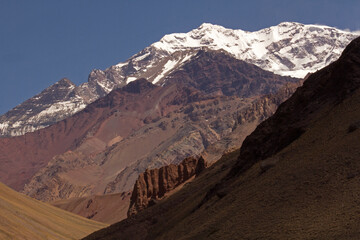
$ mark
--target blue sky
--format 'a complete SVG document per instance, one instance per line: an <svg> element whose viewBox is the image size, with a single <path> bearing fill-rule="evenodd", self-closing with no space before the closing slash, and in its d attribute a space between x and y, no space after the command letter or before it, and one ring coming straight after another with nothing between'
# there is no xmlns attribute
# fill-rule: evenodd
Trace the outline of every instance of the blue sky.
<svg viewBox="0 0 360 240"><path fill-rule="evenodd" d="M222 0L184 0L180 1L160 0L100 0L96 1L92 0L0 0L0 114L4 113L64 77L68 78L77 84L85 82L90 71L95 68L104 69L128 58L152 43L159 40L163 35L175 32L187 32L205 22L221 25L230 28L247 30L252 31L278 24L283 21L294 21L307 24L312 23L324 24L342 29L360 30L360 0L293 0L289 1L271 0L252 0L248 1Z"/></svg>

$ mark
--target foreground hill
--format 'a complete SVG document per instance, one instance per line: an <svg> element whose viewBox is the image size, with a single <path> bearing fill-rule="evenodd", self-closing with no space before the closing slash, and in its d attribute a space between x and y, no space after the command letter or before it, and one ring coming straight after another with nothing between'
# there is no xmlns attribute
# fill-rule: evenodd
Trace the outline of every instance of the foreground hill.
<svg viewBox="0 0 360 240"><path fill-rule="evenodd" d="M85 236L90 233L106 226L106 224L93 221L62 210L44 203L38 201L24 195L20 194L0 183L0 239L78 239Z"/></svg>
<svg viewBox="0 0 360 240"><path fill-rule="evenodd" d="M360 37L347 47L338 61L310 76L288 101L282 104L273 116L259 125L255 131L246 139L240 150L225 155L215 164L198 176L192 183L185 186L178 192L161 202L128 219L93 234L84 239L356 239L360 237L359 197L360 164L358 160L360 155Z"/></svg>

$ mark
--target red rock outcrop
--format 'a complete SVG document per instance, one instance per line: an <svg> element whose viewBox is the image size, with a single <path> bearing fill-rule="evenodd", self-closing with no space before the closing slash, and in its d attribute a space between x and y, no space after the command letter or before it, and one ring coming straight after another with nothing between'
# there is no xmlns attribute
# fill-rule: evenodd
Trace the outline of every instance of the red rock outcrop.
<svg viewBox="0 0 360 240"><path fill-rule="evenodd" d="M206 168L206 164L205 160L201 157L197 158L189 157L185 159L178 165L171 164L157 169L147 169L144 173L140 174L134 186L133 192L130 201L130 205L128 213L128 217L129 216L133 215L142 210L156 203L156 201L161 199L169 192L188 180L192 177L197 175L201 172Z"/></svg>

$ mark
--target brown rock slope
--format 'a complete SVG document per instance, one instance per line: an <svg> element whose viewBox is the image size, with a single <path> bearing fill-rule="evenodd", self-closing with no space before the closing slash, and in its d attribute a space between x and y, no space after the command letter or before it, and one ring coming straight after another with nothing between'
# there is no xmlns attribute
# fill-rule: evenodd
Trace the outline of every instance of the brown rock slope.
<svg viewBox="0 0 360 240"><path fill-rule="evenodd" d="M93 220L100 222L111 224L115 223L127 218L127 214L129 207L130 202L131 192L125 192L121 193L112 194L104 195L100 195L85 197L60 200L50 203L54 206L62 209Z"/></svg>
<svg viewBox="0 0 360 240"><path fill-rule="evenodd" d="M92 221L41 202L14 191L1 183L0 184L0 239L79 239L94 231L107 226L107 224Z"/></svg>
<svg viewBox="0 0 360 240"><path fill-rule="evenodd" d="M106 98L96 101L97 105L92 104L84 110L107 113L102 118L95 122L92 129L79 141L75 149L54 157L45 167L38 171L24 189L25 193L38 199L48 201L99 194L103 194L106 187L121 171L147 154L168 138L172 137L182 127L179 123L173 126L171 121L181 120L176 116L166 117L169 111L174 111L184 106L176 101L180 98L184 102L198 101L202 98L206 99L208 97L201 96L198 91L185 88L179 88L175 85L164 87L155 86L143 79L131 83L124 88L113 92ZM137 177L134 173L134 181L130 183L126 182L127 187L121 190L130 190ZM181 133L176 138L182 138L185 133ZM159 121L160 117L164 117L164 121ZM106 193L114 193L114 190ZM143 166L147 168L148 164Z"/></svg>
<svg viewBox="0 0 360 240"><path fill-rule="evenodd" d="M211 163L219 159L220 159L223 154L234 150L240 148L245 138L262 122L266 119L273 115L279 105L284 101L289 98L302 83L304 81L300 81L296 83L287 83L280 89L275 93L266 95L252 102L248 107L238 110L236 114L236 122L231 132L224 137L218 141L206 147L204 152L202 154L210 164Z"/></svg>
<svg viewBox="0 0 360 240"><path fill-rule="evenodd" d="M240 96L244 98L262 95L276 92L286 83L295 82L299 79L288 77L281 77L269 71L266 71L252 64L242 61L236 60L234 61L233 57L224 51L220 50L217 51L201 50L192 58L195 59L187 63L177 70L168 75L165 79L165 84L181 83L202 91L207 94L229 96Z"/></svg>
<svg viewBox="0 0 360 240"><path fill-rule="evenodd" d="M235 152L224 155L219 161L206 170L190 184L162 202L130 218L91 235L84 239L356 239L360 237L359 197L360 165L359 160L360 154L360 38L353 41L345 50L338 61L311 75L289 100L282 104L273 116L260 125L245 141L239 152Z"/></svg>
<svg viewBox="0 0 360 240"><path fill-rule="evenodd" d="M149 206L154 205L157 201L162 199L165 195L179 186L184 183L191 178L199 174L206 168L206 164L205 160L201 157L198 158L190 157L183 160L180 164L176 165L172 164L156 169L147 170L143 173L141 173L135 183L130 202L130 208L129 206L128 216L136 214Z"/></svg>
<svg viewBox="0 0 360 240"><path fill-rule="evenodd" d="M111 93L106 97L95 102L82 111L69 118L59 122L51 126L32 133L28 133L23 136L10 138L0 138L0 150L1 154L0 159L1 166L0 173L0 180L16 190L21 190L34 174L42 168L46 166L53 156L60 154L78 147L85 136L89 136L96 130L98 126L108 115L113 114L116 110L115 106L119 106L133 101L132 95L125 91L115 91ZM103 134L88 145L84 147L84 152L95 152L103 149L108 142L109 134ZM130 115L130 120L126 122L126 128L122 127L114 128L112 134L124 137L135 128L142 124L140 121L133 121ZM116 123L120 127L123 123L120 121ZM153 104L150 100L148 104ZM157 87L152 85L153 89Z"/></svg>
<svg viewBox="0 0 360 240"><path fill-rule="evenodd" d="M132 82L124 88L115 90L105 97L88 106L85 110L77 114L73 121L89 130L70 141L74 141L70 150L47 161L47 165L36 172L23 189L26 194L44 201L54 201L54 200L130 191L138 176L148 168L157 168L172 163L176 164L189 156L197 155L213 144L226 138L231 140L235 135L241 135L239 142L260 122L272 114L280 102L286 99L289 94L282 94L277 97L264 97L263 94L277 91L287 84L292 85L297 79L279 76L233 58L219 51L200 51L197 55L181 67L169 75L164 86L155 86L143 79ZM216 152L221 153L230 146L226 143L218 145ZM219 157L211 154L211 161ZM82 115L91 117L85 119Z"/></svg>

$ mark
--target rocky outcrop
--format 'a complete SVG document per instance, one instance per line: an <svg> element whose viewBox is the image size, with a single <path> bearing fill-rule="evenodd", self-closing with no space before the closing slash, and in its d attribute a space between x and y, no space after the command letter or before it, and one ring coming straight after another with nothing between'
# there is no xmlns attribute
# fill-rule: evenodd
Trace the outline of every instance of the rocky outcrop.
<svg viewBox="0 0 360 240"><path fill-rule="evenodd" d="M163 198L166 194L174 189L188 180L192 177L197 175L203 171L206 167L206 161L201 157L198 158L190 157L185 159L178 165L171 164L167 166L162 167L158 169L146 170L144 173L140 174L134 186L133 192L130 201L130 205L128 215L129 216L133 215L142 210L154 204L159 200Z"/></svg>

